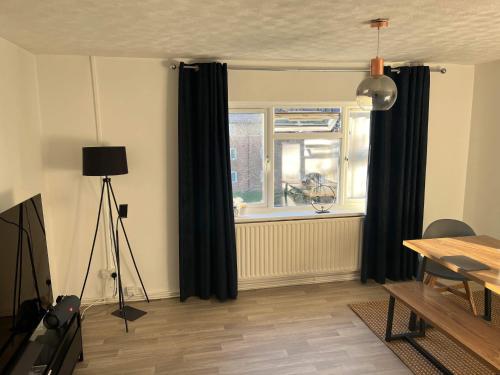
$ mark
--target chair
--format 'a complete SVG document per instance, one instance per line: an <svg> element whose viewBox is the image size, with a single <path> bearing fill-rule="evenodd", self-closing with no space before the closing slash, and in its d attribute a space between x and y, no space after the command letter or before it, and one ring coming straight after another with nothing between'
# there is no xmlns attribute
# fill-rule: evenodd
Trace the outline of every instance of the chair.
<svg viewBox="0 0 500 375"><path fill-rule="evenodd" d="M424 280L424 284L434 287L441 292L447 291L467 300L471 307L472 313L477 317L477 310L469 285L469 280L464 276L458 273L454 272L443 266L431 260L427 260L425 271L426 275ZM428 226L423 235L424 239L451 237L474 236L475 232L471 227L462 221L450 219L441 219L433 222ZM460 282L460 284L454 285L444 285L437 280L442 279ZM459 290L465 288L465 293Z"/></svg>

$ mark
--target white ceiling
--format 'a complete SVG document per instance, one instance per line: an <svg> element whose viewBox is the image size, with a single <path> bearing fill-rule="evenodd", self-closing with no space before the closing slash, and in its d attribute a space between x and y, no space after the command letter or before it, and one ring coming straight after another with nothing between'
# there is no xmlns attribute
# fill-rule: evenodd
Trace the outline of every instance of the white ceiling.
<svg viewBox="0 0 500 375"><path fill-rule="evenodd" d="M475 63L500 59L500 0L377 0L192 0L1 0L0 5L0 36L36 53L153 57L184 57L253 60L284 60L350 62L366 61L375 54L376 34L365 22L371 18L390 17L390 28L381 32L381 55L390 61Z"/></svg>

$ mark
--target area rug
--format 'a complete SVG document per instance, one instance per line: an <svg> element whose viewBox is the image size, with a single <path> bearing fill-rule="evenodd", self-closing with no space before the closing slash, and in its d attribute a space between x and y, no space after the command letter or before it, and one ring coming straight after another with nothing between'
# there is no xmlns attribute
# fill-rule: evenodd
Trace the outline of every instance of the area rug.
<svg viewBox="0 0 500 375"><path fill-rule="evenodd" d="M353 304L349 306L360 318L402 361L414 374L440 374L440 372L409 344L402 340L388 342L384 341L389 297L385 300L372 301ZM415 340L431 353L442 363L455 374L476 375L496 374L466 351L435 329L429 328L426 332L426 337ZM396 300L393 333L399 333L406 332L409 318L410 310ZM500 298L493 293L492 318L491 324L500 327ZM484 297L482 291L476 291L473 296L480 312L484 311ZM466 301L450 293L446 297L462 305L465 309L469 309Z"/></svg>

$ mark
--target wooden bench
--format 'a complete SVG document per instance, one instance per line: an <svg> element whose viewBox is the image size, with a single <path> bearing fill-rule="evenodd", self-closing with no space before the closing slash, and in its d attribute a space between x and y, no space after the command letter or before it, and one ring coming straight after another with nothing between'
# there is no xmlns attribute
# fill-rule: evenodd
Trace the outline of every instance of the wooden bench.
<svg viewBox="0 0 500 375"><path fill-rule="evenodd" d="M405 282L385 285L383 286L390 294L385 341L390 341L402 338L408 342L444 374L452 374L452 372L448 369L414 340L415 337L425 336L426 323L430 324L491 368L495 373L500 373L500 329L489 325L481 319L474 317L471 313L438 292L418 281ZM392 333L395 301L396 299L404 304L420 318L419 330L396 335Z"/></svg>

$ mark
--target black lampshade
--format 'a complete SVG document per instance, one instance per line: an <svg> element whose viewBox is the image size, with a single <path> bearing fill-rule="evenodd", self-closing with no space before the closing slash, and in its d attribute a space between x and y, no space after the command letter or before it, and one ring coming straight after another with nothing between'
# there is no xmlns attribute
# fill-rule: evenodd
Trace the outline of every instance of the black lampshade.
<svg viewBox="0 0 500 375"><path fill-rule="evenodd" d="M126 148L123 146L99 146L97 147L83 147L82 151L83 153L83 163L82 172L84 176L109 176L127 174L128 170L126 154Z"/></svg>

